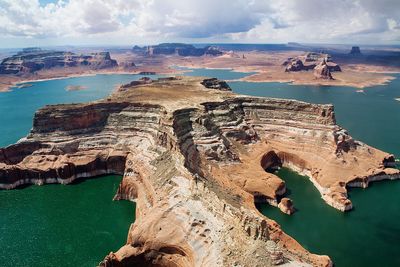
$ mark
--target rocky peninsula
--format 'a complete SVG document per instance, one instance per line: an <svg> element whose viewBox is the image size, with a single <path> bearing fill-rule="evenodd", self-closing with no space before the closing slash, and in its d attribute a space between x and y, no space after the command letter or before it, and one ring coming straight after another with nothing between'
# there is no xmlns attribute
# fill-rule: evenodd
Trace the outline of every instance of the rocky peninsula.
<svg viewBox="0 0 400 267"><path fill-rule="evenodd" d="M313 104L291 100L242 96L232 93L225 81L192 77L179 78L146 79L126 85L105 99L85 104L69 104L46 106L36 112L30 134L16 144L0 149L0 188L11 189L23 184L70 183L76 179L114 173L124 176L114 199L136 200L136 219L129 231L127 241L120 249L107 255L100 266L154 265L161 266L271 266L281 264L285 266L333 266L329 257L312 254L281 230L278 224L262 215L255 207L255 202L267 202L287 213L292 213L296 204L284 197L286 190L285 182L271 172L275 167L286 166L308 176L328 204L342 211L351 209L352 205L346 193L346 186L367 187L370 181L400 178L399 171L393 168L395 161L393 156L355 140L342 128L336 124L333 106Z"/></svg>

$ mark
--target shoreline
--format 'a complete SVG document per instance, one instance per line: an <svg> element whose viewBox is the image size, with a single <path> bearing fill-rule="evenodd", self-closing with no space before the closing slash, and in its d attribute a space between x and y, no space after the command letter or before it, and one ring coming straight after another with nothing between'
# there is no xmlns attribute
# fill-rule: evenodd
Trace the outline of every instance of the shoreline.
<svg viewBox="0 0 400 267"><path fill-rule="evenodd" d="M339 77L333 80L327 80L329 81L315 79L315 78L300 80L304 77L298 77L301 79L297 79L292 77L285 78L275 77L270 77L266 78L262 77L258 77L261 75L270 74L273 76L274 73L269 73L260 69L256 69L252 66L243 66L227 68L202 66L198 64L192 64L190 67L186 65L182 64L177 64L173 66L187 68L189 69L183 71L190 71L190 69L203 69L230 70L231 72L244 73L249 73L249 75L239 79L229 80L230 81L237 81L257 83L268 83L272 82L283 83L287 83L291 85L300 85L323 86L343 86L356 88L360 89L364 89L370 87L378 86L382 86L386 85L397 78L394 76L389 76L392 74L399 74L400 71L373 71L369 70L363 73L375 74L386 74L386 76L379 77L375 80L357 83L358 82L344 81ZM363 72L351 70L351 72L362 74ZM291 73L298 76L301 72ZM339 75L340 77L343 72L340 72Z"/></svg>
<svg viewBox="0 0 400 267"><path fill-rule="evenodd" d="M0 84L4 84L6 85L4 88L0 87L0 93L8 92L12 91L11 88L16 87L20 84L29 83L48 81L53 80L57 80L82 77L87 77L99 75L117 75L119 74L124 75L122 74L131 75L139 75L140 71L131 72L123 71L107 71L105 72L83 73L77 74L73 74L61 76L45 78L33 79L27 79L16 81L11 82L11 84L1 83ZM154 75L165 75L168 73L157 73ZM177 72L173 74L178 74L183 72ZM147 75L142 75L145 76Z"/></svg>
<svg viewBox="0 0 400 267"><path fill-rule="evenodd" d="M256 83L286 83L292 85L328 86L343 86L361 89L376 86L382 86L386 85L397 78L394 76L385 76L381 77L376 81L371 81L363 83L360 83L344 81L339 78L328 81L313 79L298 80L292 77L285 78L273 77L258 77L269 73L259 69L255 69L251 66L247 67L243 66L235 67L212 67L196 65L189 66L182 64L174 64L167 68L174 71L168 71L157 73L155 75L178 75L187 72L191 72L191 69L223 70L227 70L238 73L249 73L249 75L239 79L229 80L230 81L236 81ZM114 70L110 71L106 71L79 73L65 75L45 78L41 77L37 79L33 78L29 78L20 80L12 81L9 83L0 82L0 93L8 92L12 91L11 88L16 87L20 84L56 80L83 77L87 77L99 75L117 75L115 74L139 75L141 70L134 71L134 72L118 70ZM400 71L373 71L369 70L364 73L383 74L391 75L400 73ZM13 79L18 79L18 77L12 76L7 76ZM184 68L188 69L177 69L173 67Z"/></svg>
<svg viewBox="0 0 400 267"><path fill-rule="evenodd" d="M246 76L246 77L238 79L231 81L236 81L254 83L285 83L294 86L302 85L313 86L339 86L350 87L358 89L363 89L376 86L383 86L387 85L392 81L396 79L396 77L390 76L386 78L388 79L383 79L382 82L378 83L369 83L358 85L360 84L348 83L342 83L341 84L339 80L325 81L327 82L317 80L313 81L298 81L291 79L269 79L251 80L247 79L252 76ZM339 82L334 82L337 81Z"/></svg>

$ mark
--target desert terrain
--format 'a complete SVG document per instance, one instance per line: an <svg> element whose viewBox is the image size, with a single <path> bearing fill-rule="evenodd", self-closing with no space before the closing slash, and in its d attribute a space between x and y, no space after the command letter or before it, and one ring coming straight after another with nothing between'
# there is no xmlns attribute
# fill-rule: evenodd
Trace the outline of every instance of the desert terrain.
<svg viewBox="0 0 400 267"><path fill-rule="evenodd" d="M166 75L181 74L183 70L177 70L175 66L190 68L226 68L241 72L255 72L241 80L251 82L289 82L295 84L349 86L359 88L363 88L387 83L394 78L391 74L400 72L400 65L397 61L399 52L395 49L388 52L376 52L369 52L359 55L352 55L343 50L339 53L334 49L330 55L340 67L341 71L332 72L332 79L320 79L315 77L312 70L294 71L286 72L284 62L290 59L302 56L318 49L310 47L290 48L286 50L229 50L218 48L221 54L211 54L182 56L178 53L166 53L150 54L142 50L125 48L111 49L110 56L118 64L102 68L92 68L84 66L46 68L35 72L12 74L0 74L0 91L7 91L18 83L58 78L102 74L133 73L131 74L145 73L168 74ZM88 49L76 51L88 53L102 51L97 48L92 50ZM395 56L380 55L384 53L391 53ZM374 53L372 56L367 53ZM108 50L104 47L103 51Z"/></svg>

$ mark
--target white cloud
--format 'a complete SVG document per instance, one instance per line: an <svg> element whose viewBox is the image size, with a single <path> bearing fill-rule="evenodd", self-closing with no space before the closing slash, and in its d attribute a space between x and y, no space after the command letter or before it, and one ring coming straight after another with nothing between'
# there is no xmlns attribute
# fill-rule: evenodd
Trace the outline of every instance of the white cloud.
<svg viewBox="0 0 400 267"><path fill-rule="evenodd" d="M140 40L200 40L209 41L220 40L244 42L285 42L289 41L308 42L375 42L379 41L396 43L400 42L400 1L396 0L323 0L156 0L78 0L60 1L42 6L37 0L0 0L0 39L19 37L37 40L71 38L99 38L104 41L111 40L127 40L140 43Z"/></svg>

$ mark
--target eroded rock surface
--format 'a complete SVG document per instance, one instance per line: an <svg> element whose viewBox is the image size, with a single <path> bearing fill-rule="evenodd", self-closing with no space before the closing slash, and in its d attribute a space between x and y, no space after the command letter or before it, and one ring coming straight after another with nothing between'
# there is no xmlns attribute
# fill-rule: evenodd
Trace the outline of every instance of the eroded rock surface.
<svg viewBox="0 0 400 267"><path fill-rule="evenodd" d="M71 52L44 50L37 48L28 48L23 50L12 57L5 58L0 64L0 74L26 74L58 67L84 67L92 69L100 69L116 67L118 62L111 58L109 52L92 53L88 55L78 55Z"/></svg>
<svg viewBox="0 0 400 267"><path fill-rule="evenodd" d="M322 61L322 62L317 65L314 69L314 73L313 73L315 78L319 79L323 79L332 80L333 78L330 70L325 60Z"/></svg>
<svg viewBox="0 0 400 267"><path fill-rule="evenodd" d="M159 55L177 55L185 57L214 56L220 56L224 54L218 47L212 46L206 46L202 48L198 48L190 44L178 43L161 43L161 44L150 46L144 47L134 46L132 50L135 53L139 54L152 56Z"/></svg>
<svg viewBox="0 0 400 267"><path fill-rule="evenodd" d="M332 105L317 105L291 100L240 96L228 91L205 88L203 79L186 77L160 80L125 86L106 99L90 103L47 106L39 110L35 115L33 128L30 134L16 144L0 150L0 187L10 189L22 184L69 183L78 178L110 173L122 174L123 179L114 199L136 200L136 220L129 230L127 242L121 249L106 256L100 266L272 266L278 264L296 266L333 266L328 257L312 254L283 232L277 223L260 214L255 207L254 201L265 201L276 206L278 200L286 191L285 183L278 177L267 171L283 165L309 176L327 203L341 210L351 209L351 203L346 194L346 186L367 186L370 180L399 178L399 171L388 167L395 162L392 156L354 140L336 124Z"/></svg>
<svg viewBox="0 0 400 267"><path fill-rule="evenodd" d="M278 205L278 207L282 212L287 214L290 215L294 213L295 212L295 208L293 203L291 199L286 197L285 197L283 198L282 198Z"/></svg>
<svg viewBox="0 0 400 267"><path fill-rule="evenodd" d="M320 65L323 63L325 67L325 64L329 72L341 71L341 67L337 64L332 61L332 57L329 54L312 52L309 52L305 54L295 57L291 57L284 61L282 65L285 66L285 72L295 72L313 70L318 70Z"/></svg>

